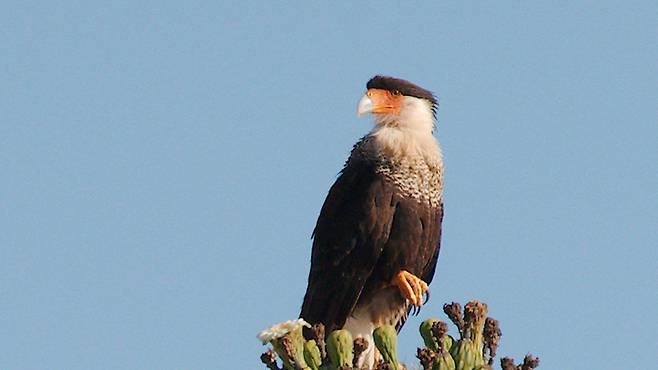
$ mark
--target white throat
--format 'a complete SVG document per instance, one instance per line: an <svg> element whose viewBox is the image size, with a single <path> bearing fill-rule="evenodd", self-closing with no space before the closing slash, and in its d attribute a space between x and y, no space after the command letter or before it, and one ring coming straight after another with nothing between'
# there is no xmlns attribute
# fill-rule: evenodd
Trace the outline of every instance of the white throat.
<svg viewBox="0 0 658 370"><path fill-rule="evenodd" d="M430 103L422 99L405 96L402 109L398 115L375 115L375 126L368 136L375 139L376 149L389 158L412 158L421 157L429 164L440 165L442 161L440 148L432 133L434 126L434 117Z"/></svg>

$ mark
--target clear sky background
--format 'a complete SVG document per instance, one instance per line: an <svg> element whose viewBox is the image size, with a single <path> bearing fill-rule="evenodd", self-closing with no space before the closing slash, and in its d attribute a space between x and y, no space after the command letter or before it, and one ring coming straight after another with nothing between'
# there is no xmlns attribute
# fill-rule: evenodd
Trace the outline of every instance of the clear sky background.
<svg viewBox="0 0 658 370"><path fill-rule="evenodd" d="M355 108L369 78L378 73L404 77L436 92L440 100L438 135L444 151L446 168L444 236L430 303L404 329L399 341L401 358L413 363L421 318L440 316L443 302L484 299L504 331L499 354L522 358L528 351L541 357L543 369L633 369L656 363L658 349L658 5L655 1L597 1L393 2L204 2L126 1L4 2L0 9L0 369L258 369L263 348L254 335L269 324L297 317L306 283L313 226L325 196L354 143L371 128L370 119L356 119Z"/></svg>

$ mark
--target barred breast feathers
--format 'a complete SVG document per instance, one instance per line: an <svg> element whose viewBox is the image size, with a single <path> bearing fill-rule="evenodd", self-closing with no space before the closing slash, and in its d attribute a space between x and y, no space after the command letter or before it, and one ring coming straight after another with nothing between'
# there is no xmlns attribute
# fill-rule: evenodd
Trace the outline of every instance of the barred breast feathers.
<svg viewBox="0 0 658 370"><path fill-rule="evenodd" d="M387 178L398 187L403 195L413 198L436 207L442 203L443 181L443 165L442 154L438 143L431 133L427 134L422 134L401 129L397 127L381 127L376 129L357 143L351 156L375 162L375 170Z"/></svg>

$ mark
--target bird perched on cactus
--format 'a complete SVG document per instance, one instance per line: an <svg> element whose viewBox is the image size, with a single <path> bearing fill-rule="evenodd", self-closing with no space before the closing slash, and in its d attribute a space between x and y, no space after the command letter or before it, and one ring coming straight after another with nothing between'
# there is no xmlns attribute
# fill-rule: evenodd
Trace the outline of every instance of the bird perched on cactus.
<svg viewBox="0 0 658 370"><path fill-rule="evenodd" d="M322 208L313 233L313 246L308 284L300 316L311 323L324 323L328 334L337 329L346 329L355 337L364 337L370 344L362 358L366 366L371 368L374 362L373 329L383 325L392 325L399 331L412 309L419 310L433 277L439 253L443 212L443 164L441 151L434 136L437 101L431 92L405 80L377 75L367 83L367 91L358 104L358 115L369 113L374 115L375 127L355 145L345 166L331 188Z"/></svg>

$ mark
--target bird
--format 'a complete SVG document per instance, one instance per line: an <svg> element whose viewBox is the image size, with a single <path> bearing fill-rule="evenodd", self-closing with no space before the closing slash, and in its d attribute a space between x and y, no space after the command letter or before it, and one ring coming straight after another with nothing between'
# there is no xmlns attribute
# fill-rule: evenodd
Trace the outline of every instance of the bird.
<svg viewBox="0 0 658 370"><path fill-rule="evenodd" d="M309 323L323 323L327 334L338 329L347 329L354 338L363 337L368 343L368 349L362 354L360 366L373 367L376 353L372 335L373 330L382 325L394 325L399 332L410 314L416 314L429 297L429 286L434 276L440 248L443 213L443 157L438 140L434 136L438 103L432 92L404 79L378 75L367 81L365 93L358 103L357 115L371 114L374 118L374 127L354 145L348 159L331 187L320 211L312 236L311 264L300 316Z"/></svg>

